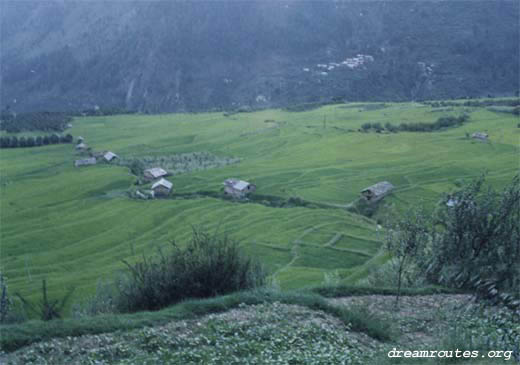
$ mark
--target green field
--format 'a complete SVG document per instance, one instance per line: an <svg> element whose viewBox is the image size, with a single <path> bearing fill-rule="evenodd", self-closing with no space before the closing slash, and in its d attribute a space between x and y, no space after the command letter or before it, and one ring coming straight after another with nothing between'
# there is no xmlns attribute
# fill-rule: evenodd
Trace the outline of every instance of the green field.
<svg viewBox="0 0 520 365"><path fill-rule="evenodd" d="M57 295L70 286L76 287L76 298L91 293L100 277L108 277L123 266L121 259L135 260L174 239L180 242L189 238L192 225L202 225L240 240L246 251L262 260L282 288L294 288L323 283L326 273L337 272L344 281L352 283L366 275L368 267L380 264L384 257L378 256L380 244L375 221L343 209L357 199L360 190L383 179L396 185L394 193L383 201L385 205L394 205L398 211L422 202L432 208L443 192L450 191L460 179L467 181L487 170L489 181L498 187L505 185L519 169L520 130L517 116L484 108L466 107L435 108L417 103L387 104L383 107L366 104L331 105L305 112L272 110L226 115L219 113L151 115L130 115L76 118L67 133L80 136L96 151L111 150L125 158L206 152L219 156L241 158L237 164L172 176L175 193L169 200L132 200L125 194L135 180L126 167L106 165L74 168L73 161L78 158L72 144L1 150L0 225L1 268L8 278L10 291L36 298L43 278L47 278L51 295ZM256 183L258 195L283 198L299 197L320 207L275 208L261 203L239 203L195 193L220 191L224 180L231 176ZM363 123L435 122L441 116L458 116L465 111L470 114L470 121L462 126L432 133L362 133L357 131ZM484 143L465 138L465 132L488 131L491 143Z"/></svg>

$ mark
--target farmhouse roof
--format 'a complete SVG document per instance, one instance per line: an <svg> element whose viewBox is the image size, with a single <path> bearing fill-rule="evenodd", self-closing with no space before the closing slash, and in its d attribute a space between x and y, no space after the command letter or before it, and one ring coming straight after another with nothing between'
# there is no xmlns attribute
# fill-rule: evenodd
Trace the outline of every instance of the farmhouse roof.
<svg viewBox="0 0 520 365"><path fill-rule="evenodd" d="M246 181L240 180L233 178L231 178L224 181L224 185L226 185L236 190L241 191L245 190L247 187L251 185L250 183Z"/></svg>
<svg viewBox="0 0 520 365"><path fill-rule="evenodd" d="M472 138L485 139L487 139L489 134L480 132L476 132L472 134Z"/></svg>
<svg viewBox="0 0 520 365"><path fill-rule="evenodd" d="M76 167L84 165L91 165L96 164L96 159L93 157L84 159L78 160L76 160L74 164Z"/></svg>
<svg viewBox="0 0 520 365"><path fill-rule="evenodd" d="M458 200L456 199L450 198L446 203L447 206L449 207L453 207L457 205L458 204Z"/></svg>
<svg viewBox="0 0 520 365"><path fill-rule="evenodd" d="M157 167L153 168L152 168L145 170L145 174L147 172L155 178L159 178L159 177L167 175L167 173L164 169Z"/></svg>
<svg viewBox="0 0 520 365"><path fill-rule="evenodd" d="M248 182L240 180L236 183L235 183L233 187L237 190L241 191L247 188L250 184Z"/></svg>
<svg viewBox="0 0 520 365"><path fill-rule="evenodd" d="M233 187L238 180L234 178L228 178L230 179L226 179L223 184L229 186Z"/></svg>
<svg viewBox="0 0 520 365"><path fill-rule="evenodd" d="M160 186L162 186L168 189L171 189L173 185L171 182L163 178L160 179L160 180L156 182L152 185L152 189L154 189Z"/></svg>
<svg viewBox="0 0 520 365"><path fill-rule="evenodd" d="M103 156L105 160L110 161L115 158L118 158L118 156L114 153L110 151L107 151Z"/></svg>
<svg viewBox="0 0 520 365"><path fill-rule="evenodd" d="M394 188L394 187L391 183L387 181L383 181L375 184L362 190L362 194L364 192L370 191L373 194L377 196L382 195L388 192Z"/></svg>

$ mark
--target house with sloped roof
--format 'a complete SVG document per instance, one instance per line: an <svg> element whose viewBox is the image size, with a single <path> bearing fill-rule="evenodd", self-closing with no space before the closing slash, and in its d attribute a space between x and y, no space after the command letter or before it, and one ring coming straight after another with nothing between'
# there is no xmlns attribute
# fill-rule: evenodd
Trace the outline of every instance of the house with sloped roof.
<svg viewBox="0 0 520 365"><path fill-rule="evenodd" d="M394 187L391 183L387 181L383 181L368 187L362 190L361 193L362 197L368 202L375 202L383 198L387 195L390 194Z"/></svg>
<svg viewBox="0 0 520 365"><path fill-rule="evenodd" d="M89 158L77 160L74 162L74 166L77 167L85 166L90 165L95 165L96 163L96 159L95 157L91 157Z"/></svg>
<svg viewBox="0 0 520 365"><path fill-rule="evenodd" d="M487 141L488 139L488 134L486 133L480 132L476 132L472 134L472 138L475 139L477 139L483 141Z"/></svg>
<svg viewBox="0 0 520 365"><path fill-rule="evenodd" d="M167 171L159 167L154 167L156 168L152 168L144 170L144 178L150 180L152 180L160 178L165 176L168 175Z"/></svg>
<svg viewBox="0 0 520 365"><path fill-rule="evenodd" d="M231 178L224 181L223 186L224 184L224 193L231 196L235 198L243 198L247 196L247 195L256 191L256 185L249 183L249 182L233 178Z"/></svg>
<svg viewBox="0 0 520 365"><path fill-rule="evenodd" d="M120 158L116 154L110 151L108 151L103 154L103 159L108 162L110 162L115 159Z"/></svg>
<svg viewBox="0 0 520 365"><path fill-rule="evenodd" d="M82 142L78 144L77 144L75 148L77 149L75 150L85 150L89 147L84 143Z"/></svg>
<svg viewBox="0 0 520 365"><path fill-rule="evenodd" d="M169 195L172 189L173 185L171 182L163 178L161 178L161 179L154 183L151 188L155 196L165 196Z"/></svg>

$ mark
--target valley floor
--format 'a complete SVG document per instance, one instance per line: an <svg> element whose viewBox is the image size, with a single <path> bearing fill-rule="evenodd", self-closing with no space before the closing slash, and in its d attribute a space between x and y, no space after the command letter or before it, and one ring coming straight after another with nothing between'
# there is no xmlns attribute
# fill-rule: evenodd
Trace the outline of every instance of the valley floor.
<svg viewBox="0 0 520 365"><path fill-rule="evenodd" d="M381 235L377 224L386 217L420 204L431 210L436 209L444 193L450 193L487 170L489 183L498 189L508 183L517 171L520 133L517 115L488 109L487 104L505 102L497 99L484 101L448 101L446 105L409 103L357 103L330 105L302 112L275 110L230 114L215 113L76 117L66 132L76 137L82 136L94 153L111 150L124 162L141 161L163 167L172 173L173 192L169 199L142 200L130 198L127 193L141 187L124 163L74 167L74 161L82 157L70 143L39 147L2 149L0 160L2 171L0 179L0 249L0 265L12 292L18 292L33 303L39 300L42 280L46 279L50 298L61 298L70 286L76 288L72 302L91 295L100 279L108 279L124 267L122 260L133 262L173 240L182 244L190 238L192 226L204 226L237 239L248 254L259 258L283 290L326 284L327 277L336 276L345 284L355 284L388 259L381 252ZM353 208L361 190L380 181L390 181L395 187L393 193L380 202L379 207L372 215ZM430 132L417 132L362 129L369 123L383 126L419 123L433 124L441 118L459 118L464 115L470 116L464 124ZM223 180L234 177L254 183L257 189L251 200L243 204L221 198ZM485 143L469 137L475 132L485 132L490 136Z"/></svg>

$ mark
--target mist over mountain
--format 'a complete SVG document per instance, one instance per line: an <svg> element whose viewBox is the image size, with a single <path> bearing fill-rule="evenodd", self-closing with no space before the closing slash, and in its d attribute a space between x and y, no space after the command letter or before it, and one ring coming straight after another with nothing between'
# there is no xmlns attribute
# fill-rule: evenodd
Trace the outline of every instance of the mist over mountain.
<svg viewBox="0 0 520 365"><path fill-rule="evenodd" d="M79 110L100 107L152 112L233 109L241 106L268 107L310 102L338 100L411 100L515 94L519 87L519 1L327 1L306 2L286 1L209 1L205 2L133 1L2 1L0 5L1 107L17 111L40 110Z"/></svg>

